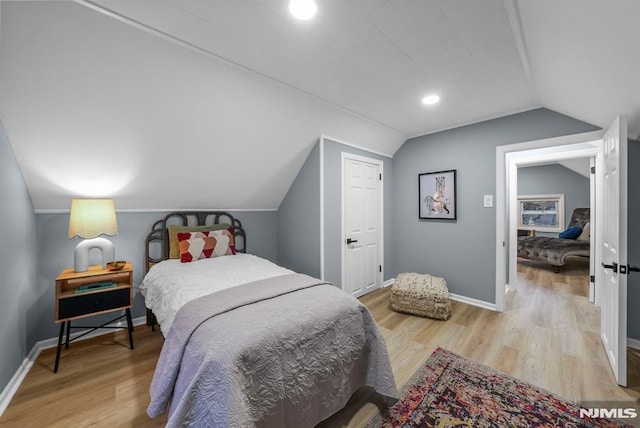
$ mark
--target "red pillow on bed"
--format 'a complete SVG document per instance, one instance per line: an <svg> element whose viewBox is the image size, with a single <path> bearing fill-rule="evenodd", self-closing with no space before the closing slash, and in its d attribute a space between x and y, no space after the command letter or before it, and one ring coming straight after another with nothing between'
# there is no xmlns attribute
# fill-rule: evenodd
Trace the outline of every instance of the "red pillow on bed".
<svg viewBox="0 0 640 428"><path fill-rule="evenodd" d="M183 232L177 233L178 242L180 251L180 260L184 263L195 261L200 259L217 257L227 255L235 255L236 253L234 242L233 228L207 231Z"/></svg>

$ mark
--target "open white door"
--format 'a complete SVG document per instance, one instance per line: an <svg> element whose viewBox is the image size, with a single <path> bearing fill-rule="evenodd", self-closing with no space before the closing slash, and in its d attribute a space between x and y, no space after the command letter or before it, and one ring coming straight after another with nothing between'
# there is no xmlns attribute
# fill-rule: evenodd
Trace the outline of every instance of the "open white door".
<svg viewBox="0 0 640 428"><path fill-rule="evenodd" d="M603 167L603 203L601 228L602 262L597 280L601 281L601 338L618 384L626 387L627 375L626 343L627 339L627 277L628 270L627 259L627 128L625 116L618 116L603 137L604 146Z"/></svg>

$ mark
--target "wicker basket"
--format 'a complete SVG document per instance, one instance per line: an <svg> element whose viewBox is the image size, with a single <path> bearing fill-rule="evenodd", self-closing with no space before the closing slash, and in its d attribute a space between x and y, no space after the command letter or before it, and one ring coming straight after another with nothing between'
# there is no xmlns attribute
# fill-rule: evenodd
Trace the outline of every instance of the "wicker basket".
<svg viewBox="0 0 640 428"><path fill-rule="evenodd" d="M397 276L391 288L391 307L397 311L437 319L446 320L450 317L451 307L446 281L442 278L427 274L407 273L402 273Z"/></svg>

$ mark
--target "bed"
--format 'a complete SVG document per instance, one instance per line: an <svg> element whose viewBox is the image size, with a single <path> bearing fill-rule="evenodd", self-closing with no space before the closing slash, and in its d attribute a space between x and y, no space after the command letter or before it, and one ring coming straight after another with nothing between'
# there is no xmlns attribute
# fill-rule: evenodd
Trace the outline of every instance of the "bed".
<svg viewBox="0 0 640 428"><path fill-rule="evenodd" d="M282 427L314 426L345 406L351 395L363 386L372 387L391 404L397 399L397 391L384 340L370 312L356 299L324 281L288 270L246 252L246 233L238 219L225 212L175 212L156 222L146 238L146 272L141 288L148 310L148 324L158 323L165 339L150 389L151 400L146 412L153 418L168 412L167 426ZM210 241L215 238L211 257L199 258L197 243ZM176 260L176 237L179 249ZM195 259L185 263L183 257Z"/></svg>
<svg viewBox="0 0 640 428"><path fill-rule="evenodd" d="M526 237L518 240L517 256L522 258L547 263L556 267L560 267L564 265L569 257L590 257L590 231L589 233L590 212L590 208L576 208L573 212L570 222L565 230L560 236L570 236L571 239L559 237L535 236Z"/></svg>

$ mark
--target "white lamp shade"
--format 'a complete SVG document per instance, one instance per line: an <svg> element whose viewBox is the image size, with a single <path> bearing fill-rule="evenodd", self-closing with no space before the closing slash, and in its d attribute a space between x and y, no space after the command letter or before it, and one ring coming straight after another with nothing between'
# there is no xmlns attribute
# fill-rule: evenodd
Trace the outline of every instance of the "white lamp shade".
<svg viewBox="0 0 640 428"><path fill-rule="evenodd" d="M83 238L94 238L103 235L115 236L118 231L115 209L113 199L84 199L72 198L68 235L69 239L77 236Z"/></svg>

